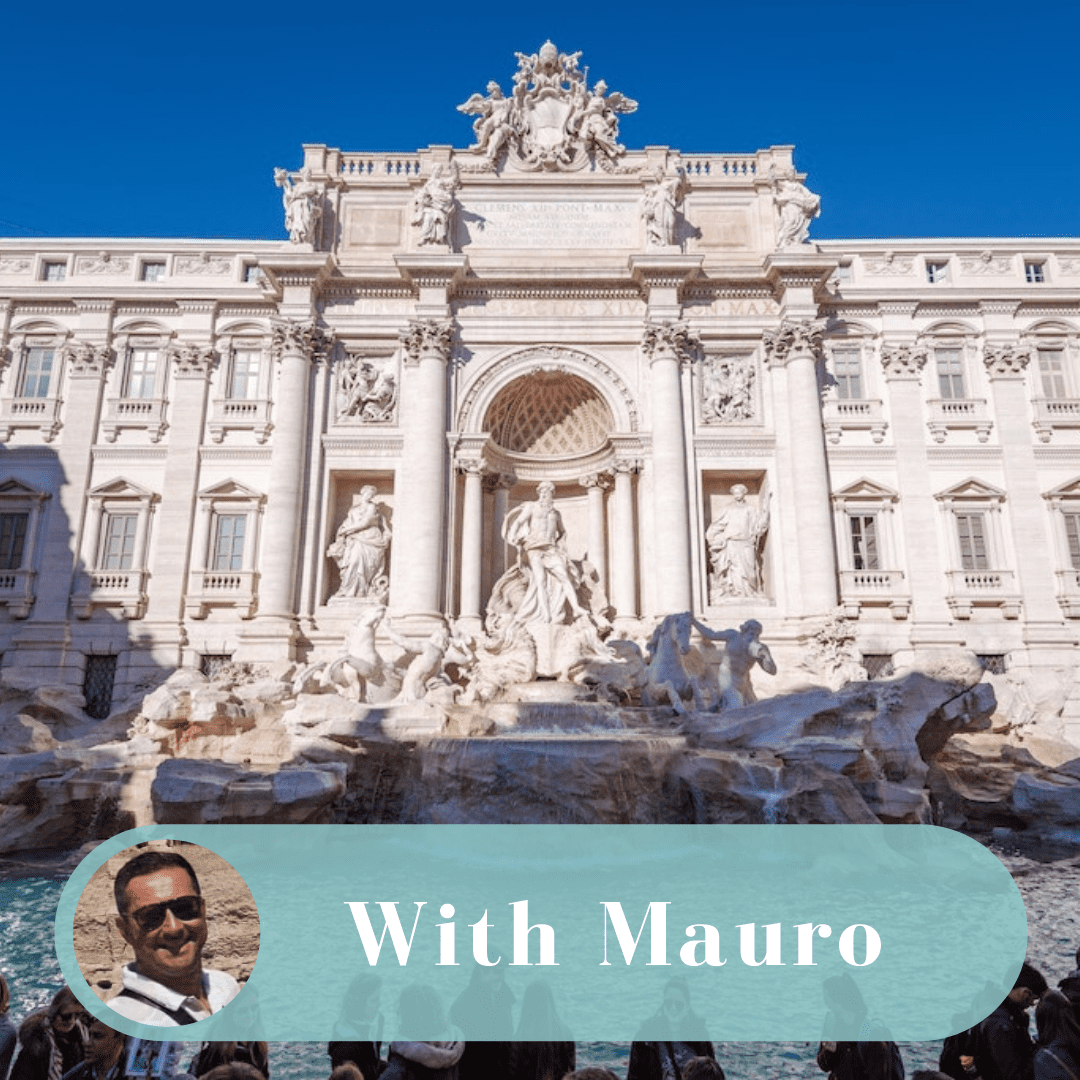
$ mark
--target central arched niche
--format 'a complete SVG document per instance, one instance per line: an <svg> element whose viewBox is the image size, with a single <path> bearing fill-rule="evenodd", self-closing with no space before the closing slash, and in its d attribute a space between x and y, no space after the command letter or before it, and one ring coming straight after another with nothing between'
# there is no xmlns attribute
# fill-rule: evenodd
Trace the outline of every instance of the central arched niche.
<svg viewBox="0 0 1080 1080"><path fill-rule="evenodd" d="M501 390L488 408L483 426L497 446L513 454L542 457L564 457L588 454L601 448L614 428L614 421L608 404L594 386L578 375L563 371L535 371L519 378Z"/></svg>

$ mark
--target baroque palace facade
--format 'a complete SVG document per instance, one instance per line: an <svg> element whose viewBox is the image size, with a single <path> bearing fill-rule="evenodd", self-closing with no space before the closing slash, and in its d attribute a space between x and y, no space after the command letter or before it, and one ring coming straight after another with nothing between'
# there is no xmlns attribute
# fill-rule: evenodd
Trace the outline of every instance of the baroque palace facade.
<svg viewBox="0 0 1080 1080"><path fill-rule="evenodd" d="M740 155L692 155L657 146L629 152L618 143L618 117L636 107L549 45L520 61L509 96L494 82L459 108L474 117L475 146L368 155L306 145L300 173L279 172L289 241L0 240L0 646L7 675L85 688L95 711L180 665L307 660L334 653L365 608L384 601L395 631L416 638L446 620L479 632L500 575L518 558L505 524L549 481L569 556L587 573L615 630L644 635L663 614L690 610L715 628L757 618L781 665L838 609L872 671L928 650L963 647L1018 672L1074 667L1080 627L1080 240L809 241L818 204L783 146Z"/></svg>

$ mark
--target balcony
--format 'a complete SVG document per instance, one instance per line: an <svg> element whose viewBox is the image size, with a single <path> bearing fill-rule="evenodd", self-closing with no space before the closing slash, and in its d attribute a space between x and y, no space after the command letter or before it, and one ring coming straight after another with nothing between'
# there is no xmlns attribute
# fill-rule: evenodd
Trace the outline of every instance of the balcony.
<svg viewBox="0 0 1080 1080"><path fill-rule="evenodd" d="M882 404L880 400L872 399L859 400L851 399L831 398L825 401L823 411L824 430L829 443L838 444L844 431L870 431L874 444L881 444L888 426L882 416Z"/></svg>
<svg viewBox="0 0 1080 1080"><path fill-rule="evenodd" d="M1056 574L1058 582L1058 602L1066 618L1080 618L1080 569L1071 569L1067 570L1058 570Z"/></svg>
<svg viewBox="0 0 1080 1080"><path fill-rule="evenodd" d="M89 619L95 607L108 607L119 608L126 619L140 619L146 611L148 570L93 570L85 573L85 579L72 598L75 615L80 619Z"/></svg>
<svg viewBox="0 0 1080 1080"><path fill-rule="evenodd" d="M9 613L14 619L22 619L28 616L34 601L34 571L21 569L17 570L0 571L0 604L6 605Z"/></svg>
<svg viewBox="0 0 1080 1080"><path fill-rule="evenodd" d="M1049 443L1054 429L1080 429L1080 399L1070 399L1062 398L1048 399L1044 398L1033 400L1035 413L1034 426L1040 441Z"/></svg>
<svg viewBox="0 0 1080 1080"><path fill-rule="evenodd" d="M958 619L971 618L974 607L999 607L1005 619L1018 619L1021 611L1021 600L1013 571L1007 570L956 570L948 572L949 592L947 600L954 617Z"/></svg>
<svg viewBox="0 0 1080 1080"><path fill-rule="evenodd" d="M51 442L60 429L60 399L52 397L17 397L4 402L0 412L0 441L8 442L16 429L39 429L45 442Z"/></svg>
<svg viewBox="0 0 1080 1080"><path fill-rule="evenodd" d="M222 443L226 430L248 430L253 431L259 444L265 443L272 429L270 418L270 401L263 399L218 399L214 400L209 426L212 440L216 443Z"/></svg>
<svg viewBox="0 0 1080 1080"><path fill-rule="evenodd" d="M191 572L189 583L189 589L185 604L188 616L197 619L205 619L211 607L229 607L239 609L242 618L247 619L254 617L257 605L257 572L252 570L229 571L204 570Z"/></svg>
<svg viewBox="0 0 1080 1080"><path fill-rule="evenodd" d="M949 430L974 430L980 443L987 442L993 425L989 418L985 399L933 399L928 402L931 413L928 426L936 442L943 443Z"/></svg>
<svg viewBox="0 0 1080 1080"><path fill-rule="evenodd" d="M121 398L109 401L102 427L105 439L111 443L116 441L118 433L121 429L143 429L147 430L153 443L159 442L167 426L165 419L166 401L162 398Z"/></svg>
<svg viewBox="0 0 1080 1080"><path fill-rule="evenodd" d="M911 604L910 596L903 593L904 585L904 573L898 570L845 570L840 572L841 604L846 615L856 618L863 606L888 606L894 619L903 619L909 616Z"/></svg>

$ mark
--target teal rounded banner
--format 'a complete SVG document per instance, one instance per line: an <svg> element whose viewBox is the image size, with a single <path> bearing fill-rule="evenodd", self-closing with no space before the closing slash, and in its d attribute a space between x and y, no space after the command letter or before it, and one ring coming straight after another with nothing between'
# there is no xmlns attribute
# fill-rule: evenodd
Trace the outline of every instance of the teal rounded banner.
<svg viewBox="0 0 1080 1080"><path fill-rule="evenodd" d="M66 979L90 1011L127 1035L162 1039L175 1030L124 1020L97 997L80 971L73 940L78 901L93 873L116 853L154 838L201 845L222 857L243 877L259 910L260 948L250 978L232 1005L184 1030L185 1039L329 1040L352 982L361 973L377 975L385 1040L445 1038L397 1006L405 988L430 987L445 1013L473 979L494 978L476 970L498 968L518 1002L535 979L547 983L560 1021L576 1040L628 1041L646 1028L653 1039L680 1038L679 1026L660 1008L672 978L681 980L710 1040L813 1041L820 1038L839 985L846 1012L829 1018L858 1032L882 1024L896 1042L940 1039L988 1014L1009 993L1026 953L1027 925L1021 894L1001 861L974 840L940 827L909 825L263 825L153 826L125 832L101 844L83 860L64 887L56 918L56 951ZM468 1037L505 1040L495 1012ZM217 921L234 916L206 905L210 945ZM532 1039L566 1039L565 1029L533 1028Z"/></svg>

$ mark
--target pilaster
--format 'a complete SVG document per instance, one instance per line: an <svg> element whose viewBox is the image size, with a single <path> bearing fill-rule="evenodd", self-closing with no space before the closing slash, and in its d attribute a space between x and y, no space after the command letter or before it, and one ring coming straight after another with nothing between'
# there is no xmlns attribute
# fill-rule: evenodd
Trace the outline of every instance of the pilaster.
<svg viewBox="0 0 1080 1080"><path fill-rule="evenodd" d="M1033 441L1033 428L1028 411L1027 370L1031 357L1031 348L1015 340L1001 340L987 340L984 349L984 360L991 387L995 418L1002 447L1002 462L1007 493L1007 517L1012 536L1020 593L1023 598L1024 635L1026 643L1058 643L1076 636L1074 631L1066 632L1055 594L1054 569L1056 565L1052 543L1047 531L1046 509L1040 490Z"/></svg>
<svg viewBox="0 0 1080 1080"><path fill-rule="evenodd" d="M880 303L884 340L880 350L880 360L887 387L890 428L896 453L897 482L902 495L899 511L906 559L905 573L909 580L912 603L910 640L913 647L957 645L963 637L954 626L946 600L947 589L946 568L938 540L940 533L939 508L935 498L927 448L927 428L922 386L928 355L926 348L917 341L913 318L917 305L913 300Z"/></svg>

